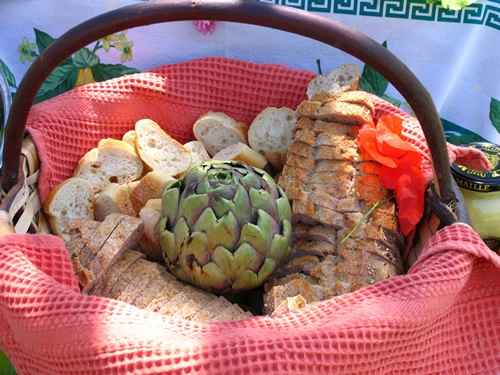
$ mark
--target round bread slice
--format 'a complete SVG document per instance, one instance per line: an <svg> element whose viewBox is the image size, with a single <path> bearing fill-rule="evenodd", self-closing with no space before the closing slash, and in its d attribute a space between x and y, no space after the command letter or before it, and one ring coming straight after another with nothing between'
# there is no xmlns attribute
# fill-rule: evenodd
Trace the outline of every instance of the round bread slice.
<svg viewBox="0 0 500 375"><path fill-rule="evenodd" d="M74 177L79 177L87 180L93 185L95 193L99 193L110 183L116 183L121 184L130 182L139 178L142 174L144 167L142 161L137 154L132 146L123 141L107 138L100 141L97 148L90 151L79 160L74 172Z"/></svg>
<svg viewBox="0 0 500 375"><path fill-rule="evenodd" d="M209 154L209 155L213 156L218 152L228 146L239 142L247 144L247 137L248 125L242 122L239 122L226 114L221 112L208 112L198 119L193 126L193 132L196 139L201 142Z"/></svg>
<svg viewBox="0 0 500 375"><path fill-rule="evenodd" d="M248 140L251 148L265 155L268 161L276 168L281 169L286 161L286 155L288 148L292 141L293 137L293 129L298 119L297 113L292 109L285 107L278 108L274 107L268 107L258 114L251 124L248 131Z"/></svg>
<svg viewBox="0 0 500 375"><path fill-rule="evenodd" d="M140 157L147 166L152 170L159 170L164 172L171 176L178 176L187 170L191 164L191 154L184 146L169 135L155 122L149 119L142 119L135 124L136 138L136 147Z"/></svg>
<svg viewBox="0 0 500 375"><path fill-rule="evenodd" d="M79 218L94 220L94 189L92 184L88 181L82 178L76 177L72 177L57 185L49 194L44 205L44 210L47 216L53 233L60 236L71 220Z"/></svg>

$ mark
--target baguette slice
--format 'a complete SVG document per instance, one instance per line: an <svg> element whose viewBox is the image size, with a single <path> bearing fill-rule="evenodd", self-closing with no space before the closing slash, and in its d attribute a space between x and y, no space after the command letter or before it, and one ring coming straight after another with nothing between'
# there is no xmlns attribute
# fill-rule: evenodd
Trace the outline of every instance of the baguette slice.
<svg viewBox="0 0 500 375"><path fill-rule="evenodd" d="M355 64L349 63L348 64L344 64L337 69L332 71L327 75L319 75L310 82L307 89L307 95L310 100L315 95L319 93L328 93L332 95L335 95L342 92L357 90L359 82L360 74L359 68Z"/></svg>
<svg viewBox="0 0 500 375"><path fill-rule="evenodd" d="M292 109L285 107L278 108L274 107L268 107L258 114L251 124L248 131L248 139L250 147L255 150L264 154L271 164L278 169L282 169L286 160L286 156L288 148L292 141L293 135L293 129L298 119L297 113Z"/></svg>
<svg viewBox="0 0 500 375"><path fill-rule="evenodd" d="M47 215L53 233L57 235L61 235L64 229L71 220L79 218L94 220L94 187L90 182L82 178L76 177L72 177L57 185L49 194L44 205L44 210Z"/></svg>
<svg viewBox="0 0 500 375"><path fill-rule="evenodd" d="M140 177L143 171L143 164L133 147L123 141L107 138L100 141L97 148L91 150L80 159L74 171L74 176L88 180L93 185L95 194L101 192L105 186L112 182L121 184L133 181Z"/></svg>
<svg viewBox="0 0 500 375"><path fill-rule="evenodd" d="M135 124L136 140L136 147L140 157L147 166L152 170L159 170L172 176L180 175L188 169L191 163L191 154L184 146L169 135L155 122L149 119L142 119Z"/></svg>
<svg viewBox="0 0 500 375"><path fill-rule="evenodd" d="M127 185L122 185L115 183L109 183L98 196L95 201L94 207L95 217L96 221L104 221L105 218L112 213L119 213L130 216L136 216L132 203L130 199Z"/></svg>
<svg viewBox="0 0 500 375"><path fill-rule="evenodd" d="M161 199L150 199L139 212L139 217L144 223L144 231L139 243L139 250L146 255L149 260L156 261L163 261L163 256L159 241L158 225L162 215L162 204Z"/></svg>
<svg viewBox="0 0 500 375"><path fill-rule="evenodd" d="M195 165L210 160L210 156L207 151L203 145L200 141L195 140L185 143L184 146L186 148L190 151L192 158L192 160L191 165Z"/></svg>
<svg viewBox="0 0 500 375"><path fill-rule="evenodd" d="M198 119L193 126L193 132L196 139L201 142L211 157L224 148L228 146L239 142L247 144L248 143L247 138L248 127L246 123L236 121L236 120L222 112L208 112Z"/></svg>
<svg viewBox="0 0 500 375"><path fill-rule="evenodd" d="M136 131L132 129L125 133L122 138L122 141L129 144L130 145L135 149L136 145L136 140L137 134L136 136Z"/></svg>
<svg viewBox="0 0 500 375"><path fill-rule="evenodd" d="M134 212L133 216L137 216L141 210L150 199L156 199L161 197L167 185L176 179L162 170L154 170L147 173L140 181L135 188L132 189L130 193L130 201Z"/></svg>
<svg viewBox="0 0 500 375"><path fill-rule="evenodd" d="M238 142L227 147L223 149L213 156L212 160L236 160L261 169L265 169L264 168L268 162L266 158L251 148L247 145L243 143Z"/></svg>

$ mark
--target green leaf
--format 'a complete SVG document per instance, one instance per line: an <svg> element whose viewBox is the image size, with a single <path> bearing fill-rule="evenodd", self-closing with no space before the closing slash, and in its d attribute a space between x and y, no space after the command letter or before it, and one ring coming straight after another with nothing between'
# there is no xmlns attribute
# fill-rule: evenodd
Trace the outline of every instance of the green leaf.
<svg viewBox="0 0 500 375"><path fill-rule="evenodd" d="M388 102L399 108L401 106L402 102L402 101L397 99L397 98L392 97L386 94L381 95L381 97Z"/></svg>
<svg viewBox="0 0 500 375"><path fill-rule="evenodd" d="M118 77L125 75L137 73L140 71L138 69L132 68L119 64L98 64L91 67L92 73L95 80L99 82Z"/></svg>
<svg viewBox="0 0 500 375"><path fill-rule="evenodd" d="M3 61L4 60L0 59L0 67L3 71L10 87L17 88L16 80L15 77L8 67Z"/></svg>
<svg viewBox="0 0 500 375"><path fill-rule="evenodd" d="M64 62L55 69L47 78L40 89L35 100L35 104L48 99L49 99L73 88L77 80L78 70L73 63L69 62Z"/></svg>
<svg viewBox="0 0 500 375"><path fill-rule="evenodd" d="M500 100L498 100L492 97L490 103L490 110L489 117L493 125L499 134L500 132Z"/></svg>
<svg viewBox="0 0 500 375"><path fill-rule="evenodd" d="M460 145L472 142L486 142L487 140L475 133L469 130L451 122L447 120L441 118L441 120L447 141L452 144L456 145Z"/></svg>
<svg viewBox="0 0 500 375"><path fill-rule="evenodd" d="M13 366L5 354L1 350L0 352L0 374L5 375L16 375L16 372Z"/></svg>
<svg viewBox="0 0 500 375"><path fill-rule="evenodd" d="M370 66L365 64L361 75L359 84L359 88L363 90L374 94L378 96L382 96L388 88L389 82L377 71ZM382 45L387 48L387 43L385 40Z"/></svg>
<svg viewBox="0 0 500 375"><path fill-rule="evenodd" d="M34 28L34 30L36 38L36 42L38 49L40 53L48 47L55 39L48 34L38 29Z"/></svg>
<svg viewBox="0 0 500 375"><path fill-rule="evenodd" d="M80 69L86 69L84 68L92 67L100 63L100 60L98 56L87 48L82 48L82 49L76 52L74 56L73 62L76 67Z"/></svg>
<svg viewBox="0 0 500 375"><path fill-rule="evenodd" d="M427 5L428 4L441 3L442 7L448 10L452 10L457 11L467 7L468 6L472 4L477 2L477 0L426 0Z"/></svg>

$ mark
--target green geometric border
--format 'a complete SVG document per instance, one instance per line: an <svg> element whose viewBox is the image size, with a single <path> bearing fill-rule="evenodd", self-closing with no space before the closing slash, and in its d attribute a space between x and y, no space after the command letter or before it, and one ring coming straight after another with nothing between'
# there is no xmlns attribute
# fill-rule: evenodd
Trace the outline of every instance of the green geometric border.
<svg viewBox="0 0 500 375"><path fill-rule="evenodd" d="M396 18L439 22L473 24L486 26L500 31L500 0L490 0L482 1L470 5L466 8L459 11L447 10L436 4L427 4L425 0L259 0L260 2L271 3L294 7L308 11L337 14L342 14L388 18Z"/></svg>

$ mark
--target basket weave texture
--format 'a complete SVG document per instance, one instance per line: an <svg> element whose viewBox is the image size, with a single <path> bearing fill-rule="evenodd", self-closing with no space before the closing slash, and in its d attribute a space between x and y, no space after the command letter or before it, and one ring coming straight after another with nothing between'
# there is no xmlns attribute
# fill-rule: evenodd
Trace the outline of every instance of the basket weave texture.
<svg viewBox="0 0 500 375"><path fill-rule="evenodd" d="M500 360L497 349L500 344L500 258L488 249L477 235L466 224L454 224L434 234L408 273L295 312L275 317L258 317L227 323L199 324L162 316L112 300L81 295L66 251L61 240L53 235L6 235L0 238L0 347L11 359L20 374L93 373L227 373L340 374L413 373L417 374L458 373L494 374L500 372ZM314 74L306 71L295 71L279 65L263 65L222 58L205 58L184 63L160 67L148 72L85 86L33 107L27 127L36 144L41 163L38 185L41 202L55 185L70 176L79 158L104 137L119 138L141 118L151 118L181 142L192 139L191 127L197 117L208 111L223 111L238 120L248 122L266 106L286 106L294 108L304 99L305 87ZM432 179L432 167L423 135L415 119L374 96L377 117L395 113L405 118L405 137L425 155L423 166L428 180ZM474 151L449 145L450 160L478 169L485 168L486 159Z"/></svg>

